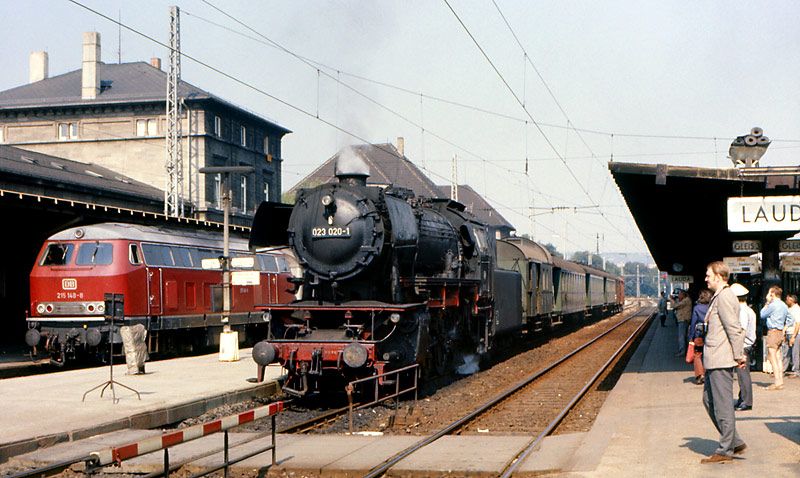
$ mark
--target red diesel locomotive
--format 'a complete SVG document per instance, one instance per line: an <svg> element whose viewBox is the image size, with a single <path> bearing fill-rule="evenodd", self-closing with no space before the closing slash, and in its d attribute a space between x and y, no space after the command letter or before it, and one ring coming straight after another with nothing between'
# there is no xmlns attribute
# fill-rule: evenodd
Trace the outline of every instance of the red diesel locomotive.
<svg viewBox="0 0 800 478"><path fill-rule="evenodd" d="M219 258L223 253L223 234L117 223L106 223L68 229L51 236L45 243L30 275L31 306L27 321L26 343L31 347L42 346L58 365L83 354L94 354L105 360L107 354L110 324L105 322L104 293L124 294L124 318L116 323L111 339L115 344L120 342L117 326L142 323L148 329L148 347L151 352L181 352L216 343L222 328L222 269L202 269L201 260ZM230 323L243 340L251 328L263 326L262 313L254 308L254 304L285 303L293 300L291 276L285 255L277 253L250 253L244 240L231 237L230 242L231 257L255 257L255 269L260 271L260 285L232 286Z"/></svg>

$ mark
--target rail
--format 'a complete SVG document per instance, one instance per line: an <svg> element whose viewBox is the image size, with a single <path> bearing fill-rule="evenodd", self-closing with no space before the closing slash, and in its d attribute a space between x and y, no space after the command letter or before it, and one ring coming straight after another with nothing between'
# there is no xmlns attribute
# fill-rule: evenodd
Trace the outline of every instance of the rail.
<svg viewBox="0 0 800 478"><path fill-rule="evenodd" d="M467 423L504 400L586 348L599 340L635 317L639 316L637 311L621 322L547 366L518 383L466 415L443 428L436 433L426 438L389 458L368 472L363 478L375 478L382 475L398 462L424 447L462 427ZM624 348L649 321L649 319L643 322L621 348ZM610 359L607 363L611 363L614 359ZM575 405L571 402L570 408ZM589 384L584 389L588 390ZM562 417L557 420L559 423ZM528 448L533 449L534 445ZM578 400L573 400L576 404ZM518 462L523 461L519 458Z"/></svg>
<svg viewBox="0 0 800 478"><path fill-rule="evenodd" d="M579 401L597 381L606 370L613 364L615 360L641 332L648 324L653 314L649 314L648 320L643 321L626 340L615 352L601 367L585 385L535 439L529 443L527 447L515 457L500 476L500 478L509 478L516 469L519 464L523 463L529 454L538 446L540 442L554 430L563 419L575 406ZM630 316L626 321L640 315L637 313Z"/></svg>
<svg viewBox="0 0 800 478"><path fill-rule="evenodd" d="M381 374L368 377L350 382L346 387L349 404L349 428L352 433L353 429L353 412L357 410L383 402L395 397L395 418L397 413L399 402L397 398L407 393L414 392L415 403L418 397L419 364L412 365ZM374 401L354 406L352 395L357 384L367 383L374 380ZM395 376L394 380L395 388L394 393L381 397L379 394L379 379L387 378L391 376ZM401 373L413 371L413 384L407 388L400 390Z"/></svg>

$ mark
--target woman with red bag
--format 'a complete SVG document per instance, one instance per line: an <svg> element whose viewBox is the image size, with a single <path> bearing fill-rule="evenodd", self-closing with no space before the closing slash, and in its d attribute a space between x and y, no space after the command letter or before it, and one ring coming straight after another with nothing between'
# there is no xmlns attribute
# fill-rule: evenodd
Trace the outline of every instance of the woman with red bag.
<svg viewBox="0 0 800 478"><path fill-rule="evenodd" d="M708 289L704 289L700 291L697 303L693 308L691 321L689 329L689 337L691 346L688 348L693 349L693 354L688 353L686 358L687 362L693 363L694 369L695 380L698 385L704 383L705 375L705 371L702 360L703 346L703 333L697 330L697 324L703 324L705 320L705 316L708 310L708 305L713 295L712 291Z"/></svg>

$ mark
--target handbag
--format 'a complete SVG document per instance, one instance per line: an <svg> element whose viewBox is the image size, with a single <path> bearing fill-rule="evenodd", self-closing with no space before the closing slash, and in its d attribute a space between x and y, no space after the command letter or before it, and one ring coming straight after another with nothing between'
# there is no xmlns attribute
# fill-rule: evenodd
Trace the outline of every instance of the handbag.
<svg viewBox="0 0 800 478"><path fill-rule="evenodd" d="M695 345L693 341L690 341L688 344L687 351L685 359L687 363L691 363L694 361L695 351Z"/></svg>

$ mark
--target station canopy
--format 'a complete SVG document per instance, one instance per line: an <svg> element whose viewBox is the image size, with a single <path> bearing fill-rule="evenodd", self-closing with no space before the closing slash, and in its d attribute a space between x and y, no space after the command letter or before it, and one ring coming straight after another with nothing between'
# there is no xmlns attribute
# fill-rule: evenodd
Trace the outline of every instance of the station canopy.
<svg viewBox="0 0 800 478"><path fill-rule="evenodd" d="M735 197L785 196L800 195L800 168L703 168L678 166L611 162L609 168L659 270L674 275L692 275L696 287L702 287L707 264L713 261L736 255L733 251L733 241L759 240L775 244L780 240L793 236L796 231L762 232L729 232L727 216L727 199Z"/></svg>

